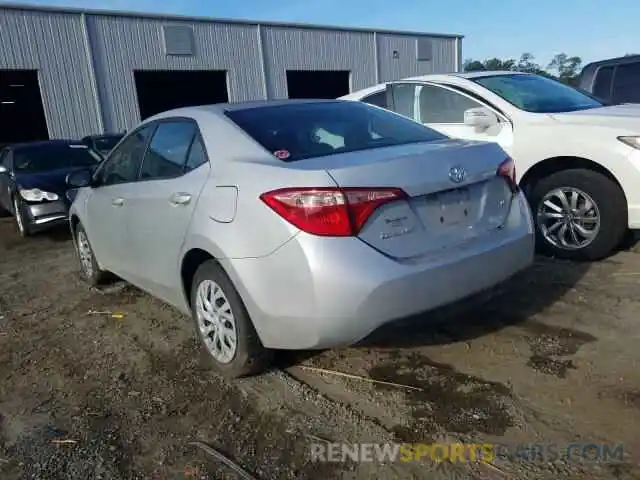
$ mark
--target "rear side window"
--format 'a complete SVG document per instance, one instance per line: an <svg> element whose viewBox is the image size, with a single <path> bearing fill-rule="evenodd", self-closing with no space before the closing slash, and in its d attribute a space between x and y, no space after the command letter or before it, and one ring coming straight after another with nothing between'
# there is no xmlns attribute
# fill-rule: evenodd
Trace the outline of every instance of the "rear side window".
<svg viewBox="0 0 640 480"><path fill-rule="evenodd" d="M610 100L611 94L611 88L612 84L614 67L613 66L609 66L600 68L597 72L593 88L593 94L597 97L606 100Z"/></svg>
<svg viewBox="0 0 640 480"><path fill-rule="evenodd" d="M388 108L387 101L387 94L385 90L375 93L366 97L362 98L362 102L373 105L383 108Z"/></svg>
<svg viewBox="0 0 640 480"><path fill-rule="evenodd" d="M630 63L617 66L613 82L613 101L616 103L622 103L626 102L633 103L640 102L640 62Z"/></svg>
<svg viewBox="0 0 640 480"><path fill-rule="evenodd" d="M199 167L207 162L207 159L204 147L201 140L199 136L196 136L190 148L185 167L185 171L189 172Z"/></svg>
<svg viewBox="0 0 640 480"><path fill-rule="evenodd" d="M415 98L416 92L419 87L419 84L410 84L399 83L397 84L392 84L391 89L391 93L393 104L393 111L408 118L415 118Z"/></svg>
<svg viewBox="0 0 640 480"><path fill-rule="evenodd" d="M29 147L17 150L14 152L14 168L16 171L31 172L37 172L68 168L73 167L89 167L97 165L101 159L84 144L57 144Z"/></svg>
<svg viewBox="0 0 640 480"><path fill-rule="evenodd" d="M189 121L177 121L175 122L164 122L159 124L153 136L146 154L145 154L140 175L141 179L166 179L178 177L183 174L189 148L196 133L196 125Z"/></svg>
<svg viewBox="0 0 640 480"><path fill-rule="evenodd" d="M343 102L295 103L228 111L226 115L263 147L283 161L294 161L327 155L421 142L431 142L446 139L446 136L406 118L388 111L376 108L360 102L344 101Z"/></svg>

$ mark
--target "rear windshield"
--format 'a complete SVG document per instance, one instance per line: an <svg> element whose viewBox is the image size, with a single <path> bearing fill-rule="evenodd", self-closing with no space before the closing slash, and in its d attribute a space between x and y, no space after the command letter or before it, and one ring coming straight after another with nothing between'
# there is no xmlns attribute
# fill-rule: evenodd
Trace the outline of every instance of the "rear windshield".
<svg viewBox="0 0 640 480"><path fill-rule="evenodd" d="M41 146L16 150L14 154L14 167L16 171L34 172L77 167L84 167L95 166L100 160L98 156L94 153L85 145L80 145L72 144L69 145Z"/></svg>
<svg viewBox="0 0 640 480"><path fill-rule="evenodd" d="M448 137L411 120L388 111L359 102L343 101L339 102L305 103L269 106L230 111L226 113L228 117L267 150L283 161L293 161L335 154L421 142L431 142L449 138Z"/></svg>

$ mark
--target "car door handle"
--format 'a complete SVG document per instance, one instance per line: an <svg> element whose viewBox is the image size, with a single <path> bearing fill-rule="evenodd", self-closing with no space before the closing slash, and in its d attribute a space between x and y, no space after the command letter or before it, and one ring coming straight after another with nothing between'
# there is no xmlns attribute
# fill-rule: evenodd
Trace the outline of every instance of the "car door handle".
<svg viewBox="0 0 640 480"><path fill-rule="evenodd" d="M192 197L191 194L185 193L179 192L181 193L176 193L171 196L169 200L170 203L175 206L186 205L190 202Z"/></svg>
<svg viewBox="0 0 640 480"><path fill-rule="evenodd" d="M112 199L112 206L119 207L123 206L124 204L124 199L120 198L116 198Z"/></svg>

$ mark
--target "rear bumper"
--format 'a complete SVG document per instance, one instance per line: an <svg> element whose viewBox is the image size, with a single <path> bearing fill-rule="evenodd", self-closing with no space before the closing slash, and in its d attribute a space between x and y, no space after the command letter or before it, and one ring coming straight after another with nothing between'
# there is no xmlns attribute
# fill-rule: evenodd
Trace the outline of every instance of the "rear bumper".
<svg viewBox="0 0 640 480"><path fill-rule="evenodd" d="M68 222L68 204L62 200L58 200L53 202L26 204L23 205L23 212L24 218L31 232L33 232L45 230Z"/></svg>
<svg viewBox="0 0 640 480"><path fill-rule="evenodd" d="M322 238L301 233L268 257L222 261L241 294L261 340L266 347L288 349L311 349L336 347L355 343L386 323L430 310L475 294L499 284L532 264L534 252L533 222L526 201L522 197L516 210L510 217L507 228L495 232L471 244L445 250L436 255L404 263L382 255L356 238Z"/></svg>

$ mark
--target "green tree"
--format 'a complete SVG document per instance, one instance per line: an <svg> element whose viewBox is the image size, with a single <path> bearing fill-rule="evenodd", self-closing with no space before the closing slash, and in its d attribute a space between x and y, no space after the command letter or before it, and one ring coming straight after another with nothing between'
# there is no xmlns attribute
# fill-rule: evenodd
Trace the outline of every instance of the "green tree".
<svg viewBox="0 0 640 480"><path fill-rule="evenodd" d="M487 70L486 69L483 63L479 61L470 59L466 59L463 67L465 72L480 71L482 71Z"/></svg>
<svg viewBox="0 0 640 480"><path fill-rule="evenodd" d="M523 53L520 58L516 65L515 70L521 72L537 74L547 74L540 66L540 65L534 62L535 57L530 53Z"/></svg>
<svg viewBox="0 0 640 480"><path fill-rule="evenodd" d="M491 58L484 61L484 65L486 70L495 71L510 71L514 69L516 62L512 59L503 60L496 58Z"/></svg>
<svg viewBox="0 0 640 480"><path fill-rule="evenodd" d="M467 59L464 63L464 71L518 71L532 73L544 73L544 71L539 65L534 62L534 56L529 53L524 53L517 62L515 59L500 59L495 57L480 61L472 59Z"/></svg>
<svg viewBox="0 0 640 480"><path fill-rule="evenodd" d="M561 81L570 85L576 85L581 69L582 61L580 57L574 56L570 57L564 53L556 54L546 68L556 73L557 78Z"/></svg>

